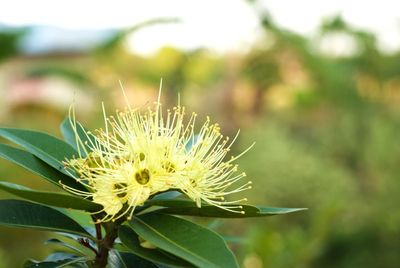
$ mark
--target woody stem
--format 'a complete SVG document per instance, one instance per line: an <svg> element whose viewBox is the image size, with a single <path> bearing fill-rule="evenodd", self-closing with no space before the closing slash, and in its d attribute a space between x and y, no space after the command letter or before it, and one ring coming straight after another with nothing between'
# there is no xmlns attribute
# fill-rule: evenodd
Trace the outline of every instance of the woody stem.
<svg viewBox="0 0 400 268"><path fill-rule="evenodd" d="M93 264L93 268L102 268L106 267L108 261L108 257L110 249L112 249L114 242L117 237L117 227L115 223L110 222L103 225L105 229L106 233L103 239L99 240L98 245L98 254L97 254ZM101 229L100 231L100 237L101 235ZM96 227L96 231L97 229L99 227ZM99 234L98 232L97 235Z"/></svg>

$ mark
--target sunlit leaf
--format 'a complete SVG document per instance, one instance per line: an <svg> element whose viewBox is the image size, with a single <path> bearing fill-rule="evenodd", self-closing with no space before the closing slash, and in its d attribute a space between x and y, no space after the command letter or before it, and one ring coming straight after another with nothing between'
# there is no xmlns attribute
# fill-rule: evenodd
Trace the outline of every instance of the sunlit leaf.
<svg viewBox="0 0 400 268"><path fill-rule="evenodd" d="M68 175L62 163L65 159L70 158L77 154L75 150L68 144L61 140L55 137L45 133L36 131L28 130L17 129L7 128L0 128L0 137L2 137L21 146L29 152L45 162L54 168Z"/></svg>
<svg viewBox="0 0 400 268"><path fill-rule="evenodd" d="M0 189L13 194L19 197L32 201L46 205L54 206L58 207L89 211L93 212L101 210L102 206L85 199L75 196L57 193L49 192L36 191L24 186L7 182L0 181Z"/></svg>
<svg viewBox="0 0 400 268"><path fill-rule="evenodd" d="M67 185L80 190L86 190L83 186L74 179L58 171L47 164L30 153L4 144L0 144L0 157L12 162L47 180L48 181L60 187L62 186L60 183Z"/></svg>
<svg viewBox="0 0 400 268"><path fill-rule="evenodd" d="M50 245L55 245L63 247L72 251L76 253L77 254L84 256L84 253L79 249L74 246L67 243L58 239L54 238L48 240L43 244Z"/></svg>

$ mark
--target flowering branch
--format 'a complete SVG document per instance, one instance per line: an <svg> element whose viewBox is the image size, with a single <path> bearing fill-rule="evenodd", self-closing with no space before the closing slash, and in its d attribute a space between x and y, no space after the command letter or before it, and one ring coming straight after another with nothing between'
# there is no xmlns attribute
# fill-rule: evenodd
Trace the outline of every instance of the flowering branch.
<svg viewBox="0 0 400 268"><path fill-rule="evenodd" d="M247 199L229 199L234 194L250 189L252 181L243 181L246 175L233 162L247 151L231 158L227 157L236 136L232 141L221 135L219 125L210 123L210 118L195 132L196 113L186 118L185 108L181 106L162 112L160 96L154 107L143 113L129 106L122 112L117 112L115 117L104 115L105 127L92 133L85 130L75 119L75 111L71 109L71 117L62 123L61 128L66 142L41 132L26 130L0 128L0 137L18 144L19 149L0 143L0 156L25 168L68 191L71 195L38 191L7 182L0 182L0 189L33 202L18 200L0 200L0 225L32 228L70 234L84 247L96 253L93 261L78 248L57 239L51 240L70 249L64 254L58 254L66 258L54 260L54 256L43 261L28 260L26 267L36 267L43 263L46 267L75 266L91 268L120 268L108 261L110 250L114 249L123 267L161 266L174 267L240 267L223 238L212 231L176 215L225 218L259 217L290 213L301 209L257 207L243 204ZM71 217L52 207L90 212L95 226L95 237ZM118 237L125 250L121 251L113 246ZM179 191L181 195L167 195L167 191Z"/></svg>

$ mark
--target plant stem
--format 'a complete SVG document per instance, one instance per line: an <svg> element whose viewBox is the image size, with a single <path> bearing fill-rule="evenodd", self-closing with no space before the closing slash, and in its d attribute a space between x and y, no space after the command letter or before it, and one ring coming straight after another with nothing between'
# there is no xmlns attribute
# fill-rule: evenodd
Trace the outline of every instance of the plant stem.
<svg viewBox="0 0 400 268"><path fill-rule="evenodd" d="M95 225L96 233L96 237L98 241L102 240L102 237L101 224L97 223Z"/></svg>
<svg viewBox="0 0 400 268"><path fill-rule="evenodd" d="M108 257L110 249L112 249L114 242L117 237L117 225L114 224L116 223L105 223L104 226L106 233L103 239L99 241L98 246L98 254L97 254L93 264L93 268L102 268L106 267L108 261ZM96 225L96 229L98 228Z"/></svg>

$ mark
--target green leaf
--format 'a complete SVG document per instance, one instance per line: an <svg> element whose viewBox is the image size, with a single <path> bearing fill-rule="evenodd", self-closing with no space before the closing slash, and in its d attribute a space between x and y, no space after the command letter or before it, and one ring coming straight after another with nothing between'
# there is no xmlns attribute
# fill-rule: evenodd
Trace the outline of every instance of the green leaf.
<svg viewBox="0 0 400 268"><path fill-rule="evenodd" d="M0 181L0 189L13 194L19 197L33 201L39 203L52 206L81 210L85 210L90 212L94 212L102 210L102 206L85 199L75 196L57 193L48 192L36 191L24 186L7 182Z"/></svg>
<svg viewBox="0 0 400 268"><path fill-rule="evenodd" d="M157 247L163 250L181 258L189 262L198 267L238 267L238 264L233 254L227 246L222 237L210 230L186 220L173 216L155 213L150 213L135 217L129 223L132 229L141 237Z"/></svg>
<svg viewBox="0 0 400 268"><path fill-rule="evenodd" d="M65 248L75 252L77 254L81 256L82 256L86 255L79 249L74 246L67 243L58 239L54 238L53 238L44 242L45 245L57 245Z"/></svg>
<svg viewBox="0 0 400 268"><path fill-rule="evenodd" d="M67 118L61 123L60 128L61 132L66 142L70 145L77 151L78 151L77 141L75 135L75 133L71 124L70 119L71 118ZM85 146L85 150L84 151L81 147L79 150L84 158L86 155L85 151L90 152L91 151L90 147L85 144L87 142L88 144L94 143L94 138L91 134L87 134L87 132L81 124L77 122L76 125L78 135L81 141L84 143L83 146Z"/></svg>
<svg viewBox="0 0 400 268"><path fill-rule="evenodd" d="M54 231L71 233L87 237L93 240L93 237L81 226L73 220L62 213L52 208L21 200L0 200L0 225L15 227L30 228L48 231Z"/></svg>
<svg viewBox="0 0 400 268"><path fill-rule="evenodd" d="M146 260L162 265L166 265L170 267L187 267L191 265L185 261L174 257L167 254L157 249L150 249L142 247L140 244L138 236L132 229L127 226L122 225L119 229L119 237L121 241L131 252L140 257Z"/></svg>
<svg viewBox="0 0 400 268"><path fill-rule="evenodd" d="M80 235L72 234L70 233L60 232L56 232L54 233L63 238L62 242L66 241L65 243L68 245L75 247L74 245L78 245L77 249L82 250L82 251L87 253L86 255L92 254L93 253L91 250L79 243L79 240L83 237ZM95 238L96 234L95 233L94 228L89 227L85 227L85 229L88 233L92 235L92 237L86 240L93 248L97 248L97 242L96 244L97 239ZM115 243L114 246L115 246L119 244ZM57 240L59 239L55 239L53 240Z"/></svg>
<svg viewBox="0 0 400 268"><path fill-rule="evenodd" d="M56 252L52 253L45 258L44 261L57 261L69 259L73 259L78 257L77 255L67 252Z"/></svg>
<svg viewBox="0 0 400 268"><path fill-rule="evenodd" d="M167 200L174 199L182 195L183 194L178 191L172 190L164 192L157 194L150 200L154 201L163 200Z"/></svg>
<svg viewBox="0 0 400 268"><path fill-rule="evenodd" d="M46 133L29 130L16 129L8 128L0 128L0 136L6 139L19 145L28 151L54 168L68 175L62 163L66 158L71 158L78 153L70 146L70 145L59 139Z"/></svg>
<svg viewBox="0 0 400 268"><path fill-rule="evenodd" d="M113 251L110 251L108 265L112 268L139 268L137 267L144 268L158 268L158 266L149 261L148 261L133 254L125 252L119 252L115 250L111 250Z"/></svg>
<svg viewBox="0 0 400 268"><path fill-rule="evenodd" d="M0 157L12 162L47 180L48 181L60 187L62 186L59 182L65 185L81 190L86 190L83 185L79 183L74 179L66 175L59 172L55 169L51 167L30 153L4 144L0 144Z"/></svg>
<svg viewBox="0 0 400 268"><path fill-rule="evenodd" d="M84 257L81 257L77 258L69 258L61 260L51 261L47 261L49 260L41 261L29 260L22 266L25 268L53 268L70 267L87 267L85 264L84 266L80 265L78 266L78 264L84 264L84 263L87 259Z"/></svg>
<svg viewBox="0 0 400 268"><path fill-rule="evenodd" d="M149 261L146 260L135 255L130 253L121 252L119 253L121 261L126 268L134 268L138 267L145 268L158 268L158 266Z"/></svg>
<svg viewBox="0 0 400 268"><path fill-rule="evenodd" d="M214 206L203 204L201 208L198 208L194 202L190 200L186 199L172 199L168 200L167 199L163 200L150 200L145 204L166 207L156 211L159 213L179 215L197 216L202 217L227 218L237 218L260 217L278 215L290 213L299 211L306 210L305 208L286 208L266 207L262 207L246 205L242 205L242 209L244 212L244 214L240 213L232 212Z"/></svg>

